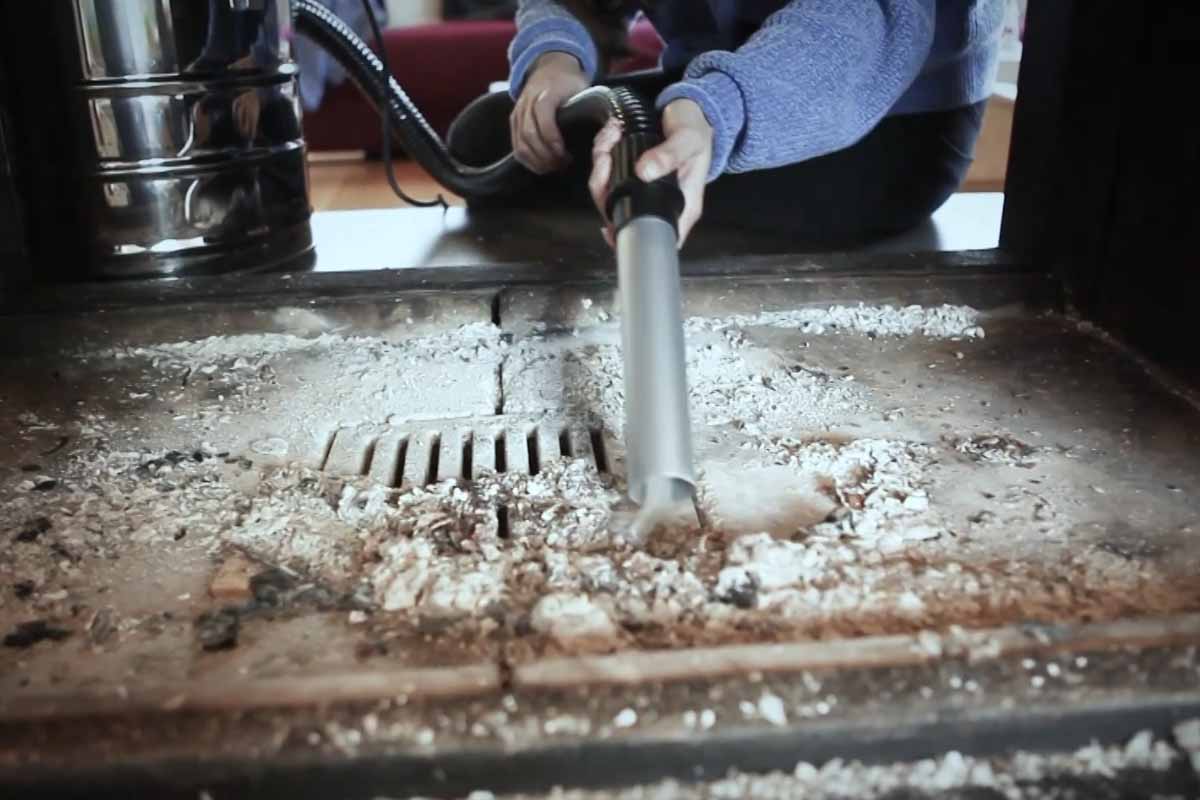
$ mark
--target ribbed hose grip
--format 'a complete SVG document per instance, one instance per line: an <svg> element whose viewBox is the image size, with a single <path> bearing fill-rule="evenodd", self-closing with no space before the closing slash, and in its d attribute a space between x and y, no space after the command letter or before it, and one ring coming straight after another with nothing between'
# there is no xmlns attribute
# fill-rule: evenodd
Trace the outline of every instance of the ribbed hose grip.
<svg viewBox="0 0 1200 800"><path fill-rule="evenodd" d="M573 97L559 109L556 119L563 130L572 130L587 125L597 130L611 118L615 118L621 123L623 135L612 151L613 165L610 178L606 212L618 232L630 220L643 216L654 216L665 220L677 228L678 219L685 203L673 173L648 184L635 175L636 165L642 154L661 143L662 135L656 117L639 96L627 88L593 87Z"/></svg>
<svg viewBox="0 0 1200 800"><path fill-rule="evenodd" d="M685 201L673 173L649 183L642 181L635 173L635 167L642 154L656 146L662 141L661 136L646 132L625 135L613 149L613 170L610 178L606 212L617 232L627 223L639 217L650 216L661 218L677 229L679 217L683 209Z"/></svg>

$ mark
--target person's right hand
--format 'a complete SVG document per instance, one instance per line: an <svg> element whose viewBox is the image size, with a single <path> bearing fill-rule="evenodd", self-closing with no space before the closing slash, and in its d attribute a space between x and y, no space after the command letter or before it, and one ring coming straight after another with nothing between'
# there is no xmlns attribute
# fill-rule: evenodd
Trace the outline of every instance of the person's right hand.
<svg viewBox="0 0 1200 800"><path fill-rule="evenodd" d="M537 60L531 70L522 89L510 118L510 124L514 155L518 162L537 174L546 174L564 166L570 160L555 118L558 108L569 98L589 87L590 83L579 62L575 57L563 52L548 52Z"/></svg>

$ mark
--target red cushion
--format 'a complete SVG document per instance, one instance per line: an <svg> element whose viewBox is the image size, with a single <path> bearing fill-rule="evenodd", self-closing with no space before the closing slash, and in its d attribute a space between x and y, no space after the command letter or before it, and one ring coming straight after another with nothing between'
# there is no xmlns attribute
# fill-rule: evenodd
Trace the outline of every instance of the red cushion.
<svg viewBox="0 0 1200 800"><path fill-rule="evenodd" d="M436 131L444 137L452 121L467 104L486 91L492 82L505 80L508 75L507 48L516 31L511 21L453 21L419 26L391 28L383 33L392 73ZM310 150L365 150L378 153L380 146L380 125L378 117L349 81L326 92L321 108L304 116L304 131ZM629 71L654 67L662 44L649 22L639 21L631 33L630 44L636 55L613 66L615 71Z"/></svg>
<svg viewBox="0 0 1200 800"><path fill-rule="evenodd" d="M631 29L628 41L629 46L633 53L631 57L614 65L613 71L617 73L634 71L653 68L657 66L659 57L663 48L663 42L650 22L642 18Z"/></svg>

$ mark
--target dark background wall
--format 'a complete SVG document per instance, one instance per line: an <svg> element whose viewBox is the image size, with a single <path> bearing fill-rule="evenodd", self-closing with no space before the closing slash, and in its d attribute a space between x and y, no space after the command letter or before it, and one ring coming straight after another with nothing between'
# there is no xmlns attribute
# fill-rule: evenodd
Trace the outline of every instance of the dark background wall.
<svg viewBox="0 0 1200 800"><path fill-rule="evenodd" d="M1111 0L1032 0L1029 8L1009 170L1002 245L1056 271L1066 282L1070 301L1078 311L1158 359L1194 377L1200 376L1200 125L1195 106L1200 93L1200 4L1193 2L1115 2Z"/></svg>

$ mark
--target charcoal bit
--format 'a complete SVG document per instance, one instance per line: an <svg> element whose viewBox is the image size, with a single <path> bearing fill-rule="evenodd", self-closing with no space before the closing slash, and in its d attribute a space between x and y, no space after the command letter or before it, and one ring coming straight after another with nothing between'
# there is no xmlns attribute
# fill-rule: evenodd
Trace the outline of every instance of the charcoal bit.
<svg viewBox="0 0 1200 800"><path fill-rule="evenodd" d="M59 542L54 542L50 547L51 550L55 555L64 560L73 563L79 560L66 546Z"/></svg>
<svg viewBox="0 0 1200 800"><path fill-rule="evenodd" d="M296 581L291 575L278 568L269 568L251 576L249 583L250 589L255 605L266 608L277 608L283 605L289 591L295 587Z"/></svg>
<svg viewBox="0 0 1200 800"><path fill-rule="evenodd" d="M347 610L343 606L342 598L330 589L317 585L309 585L298 590L292 599L292 603L296 606L313 608L320 611Z"/></svg>
<svg viewBox="0 0 1200 800"><path fill-rule="evenodd" d="M61 641L72 635L70 630L52 625L44 620L35 620L18 624L13 630L4 637L3 642L4 647L19 648L28 648L42 641Z"/></svg>
<svg viewBox="0 0 1200 800"><path fill-rule="evenodd" d="M52 525L49 519L45 517L37 517L25 526L15 537L16 542L28 543L35 541L43 534L51 529Z"/></svg>
<svg viewBox="0 0 1200 800"><path fill-rule="evenodd" d="M746 575L744 580L739 582L718 597L719 601L731 604L737 608L746 610L754 608L757 602L759 588L757 582L752 575Z"/></svg>
<svg viewBox="0 0 1200 800"><path fill-rule="evenodd" d="M218 610L206 612L197 617L194 623L197 638L203 650L210 652L231 649L237 646L240 626L240 617L238 609L230 607Z"/></svg>
<svg viewBox="0 0 1200 800"><path fill-rule="evenodd" d="M110 639L117 629L114 610L110 607L96 610L88 626L88 634L92 644L101 645Z"/></svg>

